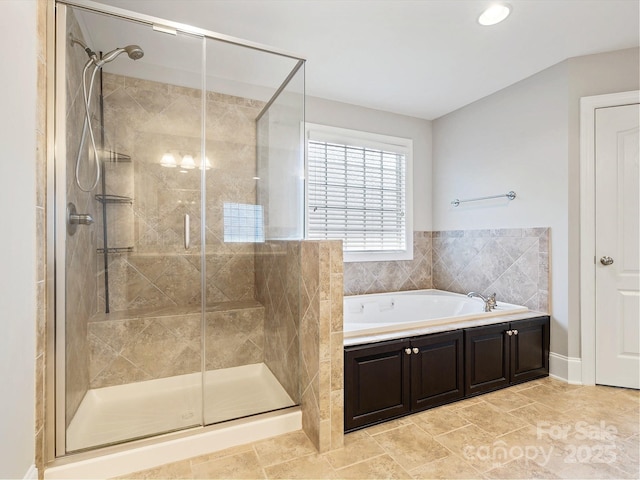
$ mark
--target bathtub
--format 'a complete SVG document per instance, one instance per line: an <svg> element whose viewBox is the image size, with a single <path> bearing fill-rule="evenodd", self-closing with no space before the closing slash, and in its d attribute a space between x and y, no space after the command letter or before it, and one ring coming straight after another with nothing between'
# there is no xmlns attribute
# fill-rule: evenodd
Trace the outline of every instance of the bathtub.
<svg viewBox="0 0 640 480"><path fill-rule="evenodd" d="M500 317L529 311L527 307L498 301L495 309L490 312L484 312L484 303L479 297L469 298L466 295L431 289L366 295L350 296L344 298L344 332L345 344L355 344L357 339L377 336L381 339L399 338L408 333L430 333L447 330L450 324L452 328L467 327L477 324L498 323ZM468 322L483 319L488 320L483 322ZM441 327L434 330L428 327Z"/></svg>

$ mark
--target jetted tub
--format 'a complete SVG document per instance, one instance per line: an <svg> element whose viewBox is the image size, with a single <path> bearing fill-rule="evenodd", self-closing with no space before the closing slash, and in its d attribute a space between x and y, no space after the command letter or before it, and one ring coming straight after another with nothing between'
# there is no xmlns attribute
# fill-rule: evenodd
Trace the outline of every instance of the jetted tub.
<svg viewBox="0 0 640 480"><path fill-rule="evenodd" d="M483 300L476 297L470 298L465 295L433 289L352 296L344 297L344 339L395 332L400 333L432 326L452 324L470 320L491 318L529 311L527 307L497 301L496 309L485 313Z"/></svg>

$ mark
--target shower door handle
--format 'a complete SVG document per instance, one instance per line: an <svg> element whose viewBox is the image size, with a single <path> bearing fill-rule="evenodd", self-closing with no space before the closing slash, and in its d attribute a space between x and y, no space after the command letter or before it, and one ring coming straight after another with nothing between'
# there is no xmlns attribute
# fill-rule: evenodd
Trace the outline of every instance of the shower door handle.
<svg viewBox="0 0 640 480"><path fill-rule="evenodd" d="M190 247L190 229L189 227L190 223L190 219L188 214L184 214L184 246L187 251Z"/></svg>

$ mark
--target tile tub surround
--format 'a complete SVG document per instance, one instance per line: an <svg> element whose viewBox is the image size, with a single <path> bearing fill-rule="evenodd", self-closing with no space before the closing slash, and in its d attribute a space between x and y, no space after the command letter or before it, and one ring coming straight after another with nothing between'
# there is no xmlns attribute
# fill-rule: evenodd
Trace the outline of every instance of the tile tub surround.
<svg viewBox="0 0 640 480"><path fill-rule="evenodd" d="M550 228L518 228L514 229L439 231L433 232L433 288L464 294L473 291L489 295L495 292L498 300L525 306L532 310L543 312L550 312L549 287L549 244Z"/></svg>
<svg viewBox="0 0 640 480"><path fill-rule="evenodd" d="M414 259L410 261L364 262L350 262L344 264L344 295L354 295L434 288L464 294L475 291L486 294L497 293L498 300L526 306L535 311L550 312L549 288L550 276L549 228L520 228L516 229L500 229L414 232Z"/></svg>
<svg viewBox="0 0 640 480"><path fill-rule="evenodd" d="M349 262L344 264L344 295L357 295L397 291L426 289L433 288L432 273L432 233L427 231L421 232L413 232L413 259L405 261L359 262Z"/></svg>
<svg viewBox="0 0 640 480"><path fill-rule="evenodd" d="M600 386L574 386L548 377L423 412L345 435L344 447L325 453L318 453L310 440L299 431L123 476L128 479L183 478L235 478L258 479L298 478L357 478L364 479L397 478L432 479L445 478L616 478L639 478L639 457L640 391ZM600 437L587 438L584 428ZM578 461L577 451L582 452L583 461ZM600 459L599 455L605 452L612 454Z"/></svg>

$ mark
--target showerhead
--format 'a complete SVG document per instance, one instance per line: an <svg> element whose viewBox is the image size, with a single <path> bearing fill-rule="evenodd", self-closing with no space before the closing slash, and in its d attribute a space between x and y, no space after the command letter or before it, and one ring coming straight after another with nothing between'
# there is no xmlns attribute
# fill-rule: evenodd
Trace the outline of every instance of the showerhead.
<svg viewBox="0 0 640 480"><path fill-rule="evenodd" d="M141 59L144 55L144 51L137 45L129 45L122 48L118 48L104 55L102 58L95 61L96 65L99 67L103 66L104 64L112 61L116 58L122 53L126 52L131 59L136 60Z"/></svg>
<svg viewBox="0 0 640 480"><path fill-rule="evenodd" d="M144 52L140 46L136 45L129 45L125 47L124 47L129 57L130 58L135 61L143 57L144 56Z"/></svg>

